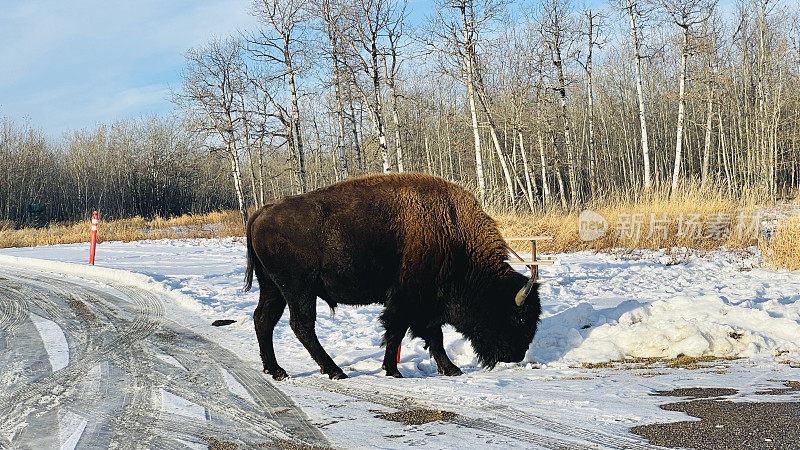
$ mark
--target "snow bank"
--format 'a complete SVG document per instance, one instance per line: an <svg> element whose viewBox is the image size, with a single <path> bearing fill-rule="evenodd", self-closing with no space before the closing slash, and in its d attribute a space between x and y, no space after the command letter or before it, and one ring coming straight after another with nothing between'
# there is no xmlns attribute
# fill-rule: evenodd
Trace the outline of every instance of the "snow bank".
<svg viewBox="0 0 800 450"><path fill-rule="evenodd" d="M21 267L45 272L70 275L96 280L101 280L135 287L170 296L182 307L197 311L201 308L196 301L190 297L174 291L163 283L143 274L117 269L72 263L68 262L12 256L0 253L0 265L7 266Z"/></svg>
<svg viewBox="0 0 800 450"><path fill-rule="evenodd" d="M674 358L680 355L693 356L744 357L800 361L800 316L794 302L784 305L772 301L759 305L752 302L732 304L722 296L707 295L694 298L681 296L646 304L630 301L608 310L596 310L587 303L582 303L560 314L543 320L538 334L525 360L535 363L548 363L556 361L566 364L588 362L592 363L619 360L629 357L653 357Z"/></svg>

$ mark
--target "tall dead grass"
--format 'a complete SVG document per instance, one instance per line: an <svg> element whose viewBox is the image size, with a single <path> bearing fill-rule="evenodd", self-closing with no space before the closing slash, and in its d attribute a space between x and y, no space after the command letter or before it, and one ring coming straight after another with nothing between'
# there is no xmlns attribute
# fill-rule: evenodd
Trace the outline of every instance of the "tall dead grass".
<svg viewBox="0 0 800 450"><path fill-rule="evenodd" d="M702 250L747 248L758 243L759 213L766 209L764 199L745 196L734 199L728 197L719 190L703 190L688 185L683 195L671 197L663 190L654 190L632 201L623 194L587 204L583 208L596 212L607 221L608 229L602 236L592 240L582 240L578 232L580 211L565 211L559 208L551 208L534 213L511 213L500 211L489 211L498 223L502 233L507 236L536 235L555 236L552 241L541 242L538 246L539 251L563 251L623 249L656 249L682 247ZM106 222L101 220L98 236L99 241L127 241L151 239L243 236L245 231L237 211L222 211L201 215L187 215L171 218L156 218L147 220L140 217ZM0 222L0 247L15 247L84 242L89 241L89 219L76 223L51 225L46 228L15 230ZM768 244L762 242L762 250L771 264L781 267L797 268L800 264L795 250L798 246L799 219L777 230ZM530 251L529 243L515 242L511 244L519 251Z"/></svg>
<svg viewBox="0 0 800 450"><path fill-rule="evenodd" d="M784 268L792 270L800 270L800 216L796 216L786 220L779 221L768 240L763 240L760 245L764 260L768 265L778 268Z"/></svg>
<svg viewBox="0 0 800 450"><path fill-rule="evenodd" d="M654 190L638 200L632 200L619 195L600 201L593 201L583 206L583 210L590 210L602 216L607 223L607 231L601 236L591 240L580 239L579 230L579 219L581 211L565 211L559 208L552 208L533 214L512 214L501 212L492 212L504 235L546 235L555 237L552 241L541 242L536 247L542 251L604 250L616 248L637 249L656 249L682 247L704 250L723 248L743 248L758 244L758 224L764 201L756 196L748 196L732 199L716 190L703 190L689 185L682 195L670 197L664 190ZM517 249L529 252L529 244L523 242L511 244Z"/></svg>
<svg viewBox="0 0 800 450"><path fill-rule="evenodd" d="M237 211L222 211L205 214L190 214L169 218L157 217L149 220L139 217L109 221L101 220L98 229L98 242L109 241L130 241L169 238L190 238L240 236L244 235L244 229ZM90 238L90 218L81 222L52 224L42 228L29 228L16 230L0 224L0 248L11 247L21 247L88 242Z"/></svg>

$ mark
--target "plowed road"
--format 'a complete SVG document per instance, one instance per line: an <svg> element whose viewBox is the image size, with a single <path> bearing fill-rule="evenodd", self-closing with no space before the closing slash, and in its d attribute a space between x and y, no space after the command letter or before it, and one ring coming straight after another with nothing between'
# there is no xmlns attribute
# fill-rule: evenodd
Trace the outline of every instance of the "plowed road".
<svg viewBox="0 0 800 450"><path fill-rule="evenodd" d="M96 289L52 275L36 274L0 267L0 448L181 448L194 448L229 442L246 447L275 442L292 446L328 446L326 439L289 397L277 389L253 366L240 360L232 353L164 317L164 306L156 294L122 285L109 285Z"/></svg>
<svg viewBox="0 0 800 450"><path fill-rule="evenodd" d="M295 403L268 380L254 364L241 361L235 354L165 317L160 294L109 280L100 284L20 268L0 267L0 449L147 448L251 448L269 443L281 448L331 447L328 440ZM464 406L431 401L426 394L407 387L401 392L367 379L334 381L318 376L301 376L284 382L319 393L326 392L347 397L369 411L377 405L397 410L440 409L458 412L443 423L450 432L489 442L503 442L510 447L560 449L653 448L639 437L585 428L575 423L531 414L505 405Z"/></svg>

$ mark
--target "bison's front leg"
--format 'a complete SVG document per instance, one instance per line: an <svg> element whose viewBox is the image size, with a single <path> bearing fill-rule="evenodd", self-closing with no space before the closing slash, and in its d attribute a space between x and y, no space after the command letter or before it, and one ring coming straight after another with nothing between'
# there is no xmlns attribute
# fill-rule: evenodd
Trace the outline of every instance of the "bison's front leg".
<svg viewBox="0 0 800 450"><path fill-rule="evenodd" d="M290 325L298 339L304 346L315 361L320 367L322 373L328 375L330 379L340 379L347 378L342 369L338 367L319 342L315 330L315 323L316 313L315 306L316 295L309 294L295 302L289 302L290 316Z"/></svg>
<svg viewBox="0 0 800 450"><path fill-rule="evenodd" d="M398 353L398 349L407 330L407 327L403 327L402 331L398 328L396 328L391 331L387 330L384 337L384 344L386 348L384 359L382 367L385 371L387 376L391 376L397 378L404 378L397 368Z"/></svg>
<svg viewBox="0 0 800 450"><path fill-rule="evenodd" d="M431 354L434 358L437 364L439 373L449 376L455 376L462 375L462 371L451 361L444 350L443 341L443 334L440 326L427 327L420 333L414 332L425 340Z"/></svg>
<svg viewBox="0 0 800 450"><path fill-rule="evenodd" d="M389 303L380 316L380 320L385 330L382 344L386 347L384 359L382 367L385 371L387 376L391 376L397 378L403 378L397 367L398 349L408 329L408 323L401 311L395 304Z"/></svg>

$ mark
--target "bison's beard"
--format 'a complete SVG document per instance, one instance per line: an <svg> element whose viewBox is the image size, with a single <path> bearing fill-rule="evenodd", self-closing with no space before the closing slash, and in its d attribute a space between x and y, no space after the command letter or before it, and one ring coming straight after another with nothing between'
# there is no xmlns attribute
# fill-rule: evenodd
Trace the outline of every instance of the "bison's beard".
<svg viewBox="0 0 800 450"><path fill-rule="evenodd" d="M479 363L484 367L491 370L500 362L519 362L523 360L531 343L536 330L536 320L531 325L518 322L513 327L503 327L496 330L482 329L465 335L470 341Z"/></svg>

